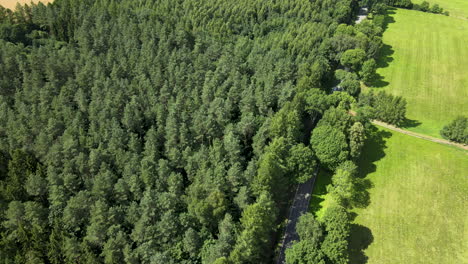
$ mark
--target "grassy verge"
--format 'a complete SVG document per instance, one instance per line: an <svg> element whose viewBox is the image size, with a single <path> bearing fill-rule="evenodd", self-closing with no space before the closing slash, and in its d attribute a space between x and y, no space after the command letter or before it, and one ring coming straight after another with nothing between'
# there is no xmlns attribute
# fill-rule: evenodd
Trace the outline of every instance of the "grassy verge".
<svg viewBox="0 0 468 264"><path fill-rule="evenodd" d="M327 185L331 184L332 173L328 171L321 169L318 174L315 182L309 207L311 212L313 212L317 218L321 217L324 211L327 206L329 200L327 200L328 194L326 189Z"/></svg>

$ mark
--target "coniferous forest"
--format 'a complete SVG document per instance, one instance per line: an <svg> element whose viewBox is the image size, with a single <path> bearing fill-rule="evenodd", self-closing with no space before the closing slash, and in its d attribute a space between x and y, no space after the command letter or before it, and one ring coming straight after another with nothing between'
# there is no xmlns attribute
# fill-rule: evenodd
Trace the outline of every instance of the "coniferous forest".
<svg viewBox="0 0 468 264"><path fill-rule="evenodd" d="M336 173L336 191L343 204L327 211L324 224L305 217L299 233L304 240L287 252L290 263L346 263L346 244L348 196L339 186L348 186L363 144L370 106L364 109L367 114L349 115L349 110L360 90L359 82L375 72L375 59L381 44L381 27L368 21L352 27L360 4L355 0L238 0L57 0L51 4L22 6L13 11L0 8L0 263L272 263L282 231L280 227L297 184L310 179L317 164ZM343 83L343 92L329 92L337 78Z"/></svg>

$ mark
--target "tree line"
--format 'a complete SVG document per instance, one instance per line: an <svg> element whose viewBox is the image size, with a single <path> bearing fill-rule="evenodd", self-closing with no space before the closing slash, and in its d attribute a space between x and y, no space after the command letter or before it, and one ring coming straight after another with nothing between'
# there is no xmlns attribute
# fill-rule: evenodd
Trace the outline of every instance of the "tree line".
<svg viewBox="0 0 468 264"><path fill-rule="evenodd" d="M428 1L424 1L420 4L416 4L414 3L410 0L379 0L377 4L381 8L384 6L395 7L425 12L437 14L442 14L448 16L449 16L449 12L448 11L444 11L444 9L437 4L435 4L431 5Z"/></svg>
<svg viewBox="0 0 468 264"><path fill-rule="evenodd" d="M371 120L376 119L396 125L401 125L406 119L406 102L402 97L380 92L376 93L370 92L361 93L361 83L370 84L375 79L376 59L382 46L381 38L385 24L386 7L382 13L380 3L376 3L369 8L373 14L373 19L367 19L356 25L340 25L335 34L339 34L341 38L346 39L343 43L361 43L362 39L372 40L365 45L349 46L339 57L340 64L335 73L335 77L344 92L335 91L327 98L342 97L338 104L322 109L321 118L311 135L311 146L321 166L332 173L331 184L326 187L330 198L322 215L317 218L311 213L307 213L301 216L296 227L300 240L294 243L286 252L286 262L291 264L310 263L349 263L349 239L351 223L351 210L355 207L361 207L366 201L365 195L361 190L366 184L365 180L357 178L358 170L356 163L362 153L362 149L370 132ZM317 103L325 99L317 99L319 95L315 94L306 101ZM352 105L357 111L356 115L350 115Z"/></svg>

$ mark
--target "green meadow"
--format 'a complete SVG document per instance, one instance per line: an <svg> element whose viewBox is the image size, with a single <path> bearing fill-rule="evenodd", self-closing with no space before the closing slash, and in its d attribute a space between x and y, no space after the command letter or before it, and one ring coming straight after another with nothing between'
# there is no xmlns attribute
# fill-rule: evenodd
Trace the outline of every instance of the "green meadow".
<svg viewBox="0 0 468 264"><path fill-rule="evenodd" d="M357 264L405 263L418 264L451 264L468 263L468 198L468 151L416 138L382 128L376 127L367 140L361 159L357 163L359 170L358 187L361 201L352 213L353 221L349 247L350 263ZM389 24L383 36L384 45L379 60L378 76L370 89L377 91L383 90L406 98L408 122L402 127L412 131L438 137L440 129L458 115L468 115L468 20L402 9L389 10ZM322 170L318 176L311 201L311 210L319 219L331 201L326 187L330 182L331 173ZM428 1L437 4L455 14L457 10L468 15L468 1L463 0Z"/></svg>
<svg viewBox="0 0 468 264"><path fill-rule="evenodd" d="M444 9L444 10L449 11L449 15L455 17L466 19L468 19L468 1L464 0L425 0L430 3L430 5L437 4ZM414 0L413 3L419 4L423 2L424 0Z"/></svg>
<svg viewBox="0 0 468 264"><path fill-rule="evenodd" d="M468 115L468 43L468 21L456 18L410 10L396 9L390 10L388 27L384 33L383 38L384 45L378 63L380 67L377 71L378 77L372 85L374 90L384 90L396 95L402 95L408 101L407 112L408 122L403 127L409 130L433 136L440 137L439 132L442 127L461 114Z"/></svg>
<svg viewBox="0 0 468 264"><path fill-rule="evenodd" d="M457 148L427 141L381 128L377 129L369 139L359 162L360 180L366 183L360 191L367 198L367 202L353 212L354 219L350 241L350 263L430 263L468 263L468 232L466 228L468 221L467 205L468 181L468 152ZM468 47L468 20L408 10L398 9L390 11L388 27L383 36L384 47L379 60L378 78L371 89L388 91L393 94L403 96L408 102L407 112L408 122L404 125L405 129L438 137L440 129L458 115L468 115ZM318 215L327 205L327 192L316 194L315 198L318 203ZM468 11L468 3L457 5L457 0L449 1L463 10ZM450 5L438 3L453 13Z"/></svg>
<svg viewBox="0 0 468 264"><path fill-rule="evenodd" d="M468 223L467 199L468 187L467 175L468 167L468 151L419 139L378 127L369 138L364 149L364 154L359 162L359 181L367 183L359 190L363 197L368 197L361 207L353 210L353 221L350 242L350 263L357 264L403 263L422 264L449 264L468 263L468 231L466 227ZM326 192L326 185L330 183L330 174L323 171L319 174L311 202L311 210L320 218L331 199Z"/></svg>
<svg viewBox="0 0 468 264"><path fill-rule="evenodd" d="M389 263L437 264L446 263L468 263L468 232L467 228L468 222L467 200L468 186L468 151L415 138L380 128L369 140L364 150L364 156L359 162L360 176L371 183L366 191L369 196L369 204L364 208L355 210L355 217L351 239L351 263Z"/></svg>

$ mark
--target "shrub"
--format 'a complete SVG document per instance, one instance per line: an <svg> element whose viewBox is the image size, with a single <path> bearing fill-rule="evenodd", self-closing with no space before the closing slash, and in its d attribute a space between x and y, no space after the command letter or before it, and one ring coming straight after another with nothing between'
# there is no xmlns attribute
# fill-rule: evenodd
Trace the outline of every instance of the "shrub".
<svg viewBox="0 0 468 264"><path fill-rule="evenodd" d="M438 4L434 4L430 9L430 12L435 13L435 14L442 13L442 9L440 8Z"/></svg>
<svg viewBox="0 0 468 264"><path fill-rule="evenodd" d="M412 0L396 0L394 4L395 7L407 8L411 9L413 5L411 1Z"/></svg>
<svg viewBox="0 0 468 264"><path fill-rule="evenodd" d="M372 12L377 15L380 14L385 14L385 13L388 8L388 6L383 3L377 3L372 6Z"/></svg>
<svg viewBox="0 0 468 264"><path fill-rule="evenodd" d="M454 120L443 128L440 132L441 136L452 141L459 142L459 143L468 144L468 118L463 116L459 116Z"/></svg>
<svg viewBox="0 0 468 264"><path fill-rule="evenodd" d="M429 10L429 3L427 1L423 1L420 6L420 9L419 10L424 12L428 12Z"/></svg>

